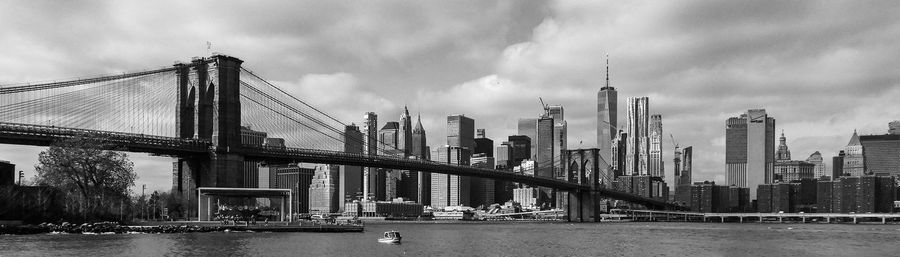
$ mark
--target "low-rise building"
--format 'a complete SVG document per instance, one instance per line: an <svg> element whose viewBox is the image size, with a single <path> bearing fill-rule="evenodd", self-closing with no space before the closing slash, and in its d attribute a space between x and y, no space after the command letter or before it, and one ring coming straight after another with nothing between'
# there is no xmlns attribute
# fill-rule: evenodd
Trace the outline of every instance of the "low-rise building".
<svg viewBox="0 0 900 257"><path fill-rule="evenodd" d="M407 201L402 198L397 198L390 201L358 201L348 202L344 204L344 209L343 216L358 217L374 217L397 218L413 218L422 216L424 209L422 204L411 201Z"/></svg>

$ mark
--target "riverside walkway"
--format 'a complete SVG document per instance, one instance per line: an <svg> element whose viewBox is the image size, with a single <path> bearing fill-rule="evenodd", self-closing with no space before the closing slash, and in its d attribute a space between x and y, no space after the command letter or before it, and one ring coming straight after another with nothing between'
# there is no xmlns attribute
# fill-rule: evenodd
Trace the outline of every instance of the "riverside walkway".
<svg viewBox="0 0 900 257"><path fill-rule="evenodd" d="M780 222L819 223L840 223L881 222L882 224L893 223L900 221L900 213L711 213L656 211L652 210L616 210L617 213L629 218L634 221L658 221L691 222L735 222L739 223L750 222Z"/></svg>

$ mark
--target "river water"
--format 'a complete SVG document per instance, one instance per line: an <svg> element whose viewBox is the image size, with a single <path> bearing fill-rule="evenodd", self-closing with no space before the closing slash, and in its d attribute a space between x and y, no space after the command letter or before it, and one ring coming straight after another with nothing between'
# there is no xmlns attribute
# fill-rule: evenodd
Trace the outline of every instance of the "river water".
<svg viewBox="0 0 900 257"><path fill-rule="evenodd" d="M367 224L365 233L225 233L84 235L0 235L0 256L265 256L568 256L900 256L900 225L804 224L636 223L475 223L411 224L407 223ZM404 238L401 245L378 244L377 239L383 231L398 229Z"/></svg>

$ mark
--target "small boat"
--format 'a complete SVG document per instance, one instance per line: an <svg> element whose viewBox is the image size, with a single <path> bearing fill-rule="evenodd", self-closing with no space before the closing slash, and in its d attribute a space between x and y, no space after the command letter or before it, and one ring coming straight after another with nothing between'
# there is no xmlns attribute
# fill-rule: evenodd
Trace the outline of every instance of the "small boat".
<svg viewBox="0 0 900 257"><path fill-rule="evenodd" d="M383 243L397 244L402 242L401 241L402 237L398 231L392 230L393 231L384 232L384 233L383 237L378 239L378 242Z"/></svg>

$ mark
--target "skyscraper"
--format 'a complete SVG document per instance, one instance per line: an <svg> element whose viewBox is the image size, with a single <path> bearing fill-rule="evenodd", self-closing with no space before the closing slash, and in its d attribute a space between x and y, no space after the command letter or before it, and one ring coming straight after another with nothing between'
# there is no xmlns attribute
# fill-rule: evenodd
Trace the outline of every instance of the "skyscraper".
<svg viewBox="0 0 900 257"><path fill-rule="evenodd" d="M497 169L501 169L505 170L510 168L515 165L512 165L513 155L513 149L511 143L507 142L503 142L503 143L496 147L496 165ZM499 168L502 166L504 168Z"/></svg>
<svg viewBox="0 0 900 257"><path fill-rule="evenodd" d="M364 137L364 153L368 155L377 155L378 151L378 134L377 115L373 112L366 112L364 115L361 131ZM365 167L363 171L363 193L365 198L374 197L375 185L377 170L377 168Z"/></svg>
<svg viewBox="0 0 900 257"><path fill-rule="evenodd" d="M317 165L315 173L309 188L309 212L314 213L335 213L339 211L339 199L338 192L335 181L339 179L338 165Z"/></svg>
<svg viewBox="0 0 900 257"><path fill-rule="evenodd" d="M419 202L418 194L419 188L419 175L418 171L400 170L395 171L399 177L397 184L397 197L403 197L413 201ZM412 156L413 144L413 132L410 115L406 106L404 108L400 116L400 120L398 130L398 147L402 154L400 157L405 158ZM420 157L412 157L416 159Z"/></svg>
<svg viewBox="0 0 900 257"><path fill-rule="evenodd" d="M601 88L597 95L598 103L597 114L598 112L597 123L597 146L600 150L600 158L609 163L612 158L612 142L617 136L617 92L615 88L610 86L609 73L609 61L607 56L606 79L605 86ZM601 169L605 169L606 165L600 165Z"/></svg>
<svg viewBox="0 0 900 257"><path fill-rule="evenodd" d="M473 153L471 163L473 167L476 167L488 169L495 169L495 159L493 153L493 140L486 138L485 129L477 129L475 141L475 150ZM495 187L495 182L493 179L479 178L471 178L472 187L473 191L471 197L472 205L477 206L484 204L486 206L494 203Z"/></svg>
<svg viewBox="0 0 900 257"><path fill-rule="evenodd" d="M628 136L626 147L626 160L625 175L648 175L649 149L649 140L648 136L649 130L649 99L646 97L631 97L627 99L626 132Z"/></svg>
<svg viewBox="0 0 900 257"><path fill-rule="evenodd" d="M300 167L296 165L269 165L271 166L261 168L260 171L265 171L270 174L270 183L267 188L291 189L291 191L294 196L292 200L292 210L296 213L309 213L310 190L316 170L315 166L308 165L305 167Z"/></svg>
<svg viewBox="0 0 900 257"><path fill-rule="evenodd" d="M522 161L531 158L531 145L532 140L529 136L523 135L514 135L512 136L508 136L508 141L512 149L512 162L509 166L515 166L519 165Z"/></svg>
<svg viewBox="0 0 900 257"><path fill-rule="evenodd" d="M896 176L900 175L900 134L885 134L881 135L863 135L858 137L863 149L865 164L865 170L867 174L882 175L891 175Z"/></svg>
<svg viewBox="0 0 900 257"><path fill-rule="evenodd" d="M650 117L649 138L649 163L648 167L650 176L665 178L664 164L662 148L663 130L662 119L660 114L655 114Z"/></svg>
<svg viewBox="0 0 900 257"><path fill-rule="evenodd" d="M447 117L447 132L448 130L447 144L451 146L463 147L468 149L470 153L475 149L474 135L475 131L474 120L463 115L453 115Z"/></svg>
<svg viewBox="0 0 900 257"><path fill-rule="evenodd" d="M840 150L837 156L832 157L832 173L831 177L833 181L838 179L845 174L843 169L845 153L843 150Z"/></svg>
<svg viewBox="0 0 900 257"><path fill-rule="evenodd" d="M519 119L518 126L518 134L527 136L531 141L530 159L536 161L536 176L549 177L554 177L554 159L553 161L554 147L553 137L554 125L553 118L547 115L544 115L536 119L532 118L525 118Z"/></svg>
<svg viewBox="0 0 900 257"><path fill-rule="evenodd" d="M688 146L683 148L681 156L681 174L677 178L677 183L686 185L690 185L692 181L692 146Z"/></svg>
<svg viewBox="0 0 900 257"><path fill-rule="evenodd" d="M824 176L831 176L826 172L827 166L822 155L819 151L816 151L808 157L806 161L815 165L814 172L814 178L820 179Z"/></svg>
<svg viewBox="0 0 900 257"><path fill-rule="evenodd" d="M612 168L612 179L614 180L620 176L625 175L626 160L627 154L626 155L627 143L628 134L620 129L612 143L611 148L612 155L611 160L609 164Z"/></svg>
<svg viewBox="0 0 900 257"><path fill-rule="evenodd" d="M519 135L524 135L530 139L530 146L528 159L534 159L533 155L536 153L537 129L537 119L533 118L519 118L517 125L517 131Z"/></svg>
<svg viewBox="0 0 900 257"><path fill-rule="evenodd" d="M409 114L408 110L405 105L403 111L401 114L401 118L399 124L398 133L397 148L403 151L404 157L411 155L412 147L412 131L411 118Z"/></svg>
<svg viewBox="0 0 900 257"><path fill-rule="evenodd" d="M469 177L443 174L432 174L431 179L431 206L435 208L441 208L451 206L470 205L471 182ZM434 149L431 155L433 161L443 163L468 166L470 163L470 149L462 147L445 145Z"/></svg>
<svg viewBox="0 0 900 257"><path fill-rule="evenodd" d="M554 123L551 117L544 116L538 119L537 118L536 129L537 132L536 137L538 139L533 141L533 148L537 151L532 153L537 164L536 171L536 175L539 176L551 178L555 177L554 170L555 166L561 165L554 162L559 160L553 159L554 153L556 153L553 139Z"/></svg>
<svg viewBox="0 0 900 257"><path fill-rule="evenodd" d="M675 152L674 166L675 192L675 199L677 203L684 204L690 203L691 195L692 165L692 147L690 146L685 147L681 152L676 145Z"/></svg>
<svg viewBox="0 0 900 257"><path fill-rule="evenodd" d="M563 171L562 164L563 157L567 149L567 122L565 121L564 108L560 105L551 105L547 107L547 115L553 119L553 139L554 150L552 159L554 164L553 170L554 176L558 179L565 179L565 175Z"/></svg>
<svg viewBox="0 0 900 257"><path fill-rule="evenodd" d="M473 150L473 155L478 154L483 154L488 157L494 157L493 150L493 140L485 137L485 129L477 129L475 140L474 138L475 143L475 147Z"/></svg>
<svg viewBox="0 0 900 257"><path fill-rule="evenodd" d="M356 166L341 165L339 168L338 181L338 198L339 208L343 208L343 204L363 197L363 178L362 167ZM362 154L364 150L363 139L363 135L354 123L345 127L344 138L344 153Z"/></svg>
<svg viewBox="0 0 900 257"><path fill-rule="evenodd" d="M843 151L845 155L843 159L843 173L848 174L851 176L860 176L864 175L865 171L865 164L864 149L861 143L858 135L855 129L848 144L844 147Z"/></svg>
<svg viewBox="0 0 900 257"><path fill-rule="evenodd" d="M419 116L415 127L412 134L412 155L424 160L430 160L430 153L427 146L426 139L426 133L421 122L421 116ZM426 206L430 205L431 197L430 198L431 188L431 172L420 172L418 174L418 179L417 198L418 202Z"/></svg>
<svg viewBox="0 0 900 257"><path fill-rule="evenodd" d="M738 117L731 117L726 122L726 156L727 172L726 176L728 184L740 187L749 187L751 199L755 199L757 195L756 191L759 184L769 184L773 183L774 172L775 142L774 144L775 119L767 115L764 109L752 109Z"/></svg>
<svg viewBox="0 0 900 257"><path fill-rule="evenodd" d="M470 195L470 200L473 207L482 206L488 206L495 203L495 182L493 179L481 178L470 178L472 191ZM483 153L473 154L471 161L471 166L486 169L494 169L495 163L494 157L488 156Z"/></svg>
<svg viewBox="0 0 900 257"><path fill-rule="evenodd" d="M398 182L400 178L400 172L397 170L379 168L375 175L374 189L375 193L375 199L380 200L389 200L398 196ZM387 122L378 132L378 140L379 150L380 154L401 158L405 157L403 151L398 148L399 144L398 140L399 128L399 122Z"/></svg>

